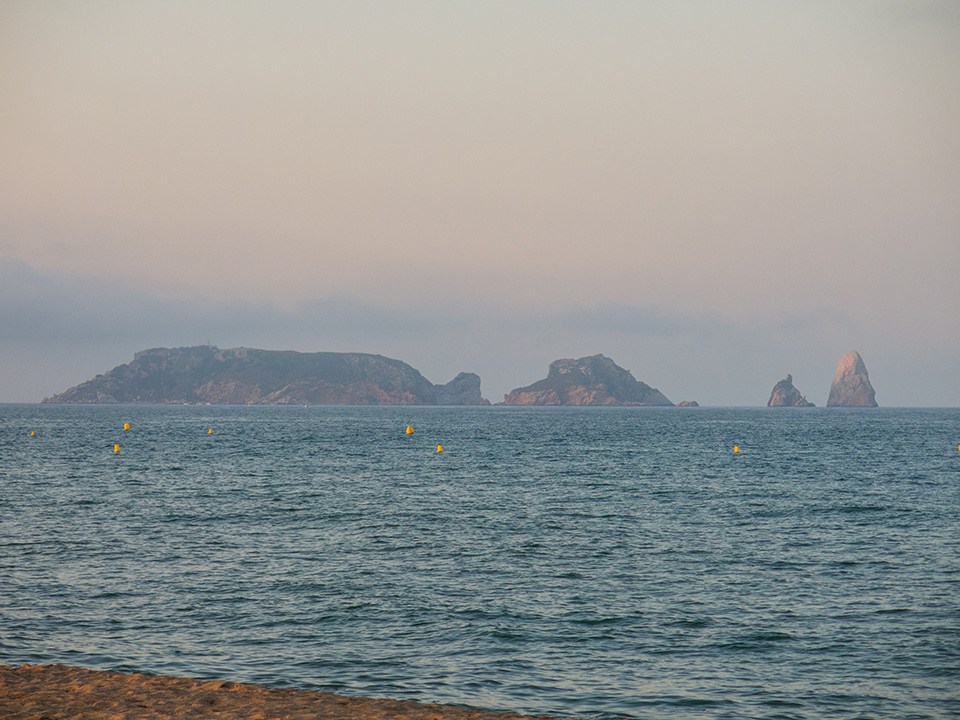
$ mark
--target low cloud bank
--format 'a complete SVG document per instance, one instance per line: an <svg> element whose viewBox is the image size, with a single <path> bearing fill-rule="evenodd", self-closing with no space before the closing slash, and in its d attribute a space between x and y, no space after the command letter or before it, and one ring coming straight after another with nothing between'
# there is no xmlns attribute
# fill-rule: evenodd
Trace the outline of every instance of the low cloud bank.
<svg viewBox="0 0 960 720"><path fill-rule="evenodd" d="M763 405L775 381L791 371L811 400L823 405L839 355L858 348L868 362L881 405L960 405L960 383L950 369L956 367L948 345L927 355L924 376L909 375L909 352L898 351L888 339L874 338L853 318L834 308L816 308L730 319L714 313L677 313L663 308L620 305L573 306L545 311L464 303L437 307L374 304L346 296L319 298L292 308L145 292L121 280L83 278L45 272L18 260L0 259L0 402L35 402L132 359L134 352L151 347L213 344L224 348L239 346L307 351L328 350L378 353L407 361L434 382L446 382L462 370L479 373L485 396L495 401L514 388L542 378L551 360L603 352L675 401L693 399L707 405Z"/></svg>

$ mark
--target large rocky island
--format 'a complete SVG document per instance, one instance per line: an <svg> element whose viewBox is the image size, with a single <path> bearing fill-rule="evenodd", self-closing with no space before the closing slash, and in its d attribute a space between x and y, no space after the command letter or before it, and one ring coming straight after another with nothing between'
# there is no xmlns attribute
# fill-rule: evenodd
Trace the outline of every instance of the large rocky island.
<svg viewBox="0 0 960 720"><path fill-rule="evenodd" d="M814 403L810 402L806 398L792 383L792 375L788 373L783 380L779 381L774 387L768 402L768 407L815 407Z"/></svg>
<svg viewBox="0 0 960 720"><path fill-rule="evenodd" d="M830 391L827 406L844 407L878 407L875 398L875 391L870 381L863 359L857 351L850 351L841 357Z"/></svg>
<svg viewBox="0 0 960 720"><path fill-rule="evenodd" d="M559 359L550 364L547 377L531 385L515 389L505 396L504 405L572 405L577 406L600 405L640 405L673 406L672 402L656 389L635 379L632 374L602 354L576 359Z"/></svg>
<svg viewBox="0 0 960 720"><path fill-rule="evenodd" d="M133 361L42 401L46 403L133 403L292 404L477 405L490 404L481 397L479 376L463 372L446 385L433 385L415 369L403 362L378 355L357 353L274 351L240 348L221 350L211 345L179 348L157 348L136 353Z"/></svg>

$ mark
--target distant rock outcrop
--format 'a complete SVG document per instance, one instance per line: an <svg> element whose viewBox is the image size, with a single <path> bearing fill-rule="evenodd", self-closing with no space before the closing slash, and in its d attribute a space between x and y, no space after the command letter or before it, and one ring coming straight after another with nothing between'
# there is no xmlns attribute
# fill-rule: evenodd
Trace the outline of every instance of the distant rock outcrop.
<svg viewBox="0 0 960 720"><path fill-rule="evenodd" d="M599 405L644 405L673 406L672 402L656 389L636 380L630 372L620 367L602 354L576 359L559 359L550 364L547 378L525 387L515 389L505 396L504 405L569 405L576 406Z"/></svg>
<svg viewBox="0 0 960 720"><path fill-rule="evenodd" d="M792 375L788 373L785 378L777 383L772 390L768 403L768 407L815 407L814 403L808 401L792 383Z"/></svg>
<svg viewBox="0 0 960 720"><path fill-rule="evenodd" d="M860 354L856 351L851 351L842 356L839 362L836 374L833 380L827 404L828 407L878 407L875 398L875 391L870 382L867 370Z"/></svg>
<svg viewBox="0 0 960 720"><path fill-rule="evenodd" d="M157 348L136 353L133 361L43 401L53 403L121 403L302 404L477 405L487 403L480 395L480 378L473 374L462 373L447 385L433 385L407 363L377 355L354 353L273 351L239 348L223 350L210 346L179 348Z"/></svg>
<svg viewBox="0 0 960 720"><path fill-rule="evenodd" d="M481 397L481 380L479 376L473 373L462 372L447 384L435 386L437 390L436 405L490 405L489 401Z"/></svg>
<svg viewBox="0 0 960 720"><path fill-rule="evenodd" d="M694 400L688 401L680 401L676 403L676 407L700 407L698 402Z"/></svg>

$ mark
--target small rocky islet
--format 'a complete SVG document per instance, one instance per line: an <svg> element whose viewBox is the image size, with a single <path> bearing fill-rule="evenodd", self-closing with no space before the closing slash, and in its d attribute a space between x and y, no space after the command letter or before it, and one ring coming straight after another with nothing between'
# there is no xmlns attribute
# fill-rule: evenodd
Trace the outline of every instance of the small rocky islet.
<svg viewBox="0 0 960 720"><path fill-rule="evenodd" d="M827 406L832 407L878 407L875 397L875 391L870 381L864 361L857 351L850 351L841 357L832 383Z"/></svg>
<svg viewBox="0 0 960 720"><path fill-rule="evenodd" d="M875 391L870 382L869 377L864 361L857 351L850 351L841 357L831 387L827 403L827 407L878 407L875 397ZM793 384L792 375L788 373L784 379L777 382L772 391L767 404L768 407L816 407Z"/></svg>
<svg viewBox="0 0 960 720"><path fill-rule="evenodd" d="M673 406L672 402L657 389L635 379L631 372L619 366L608 357L599 354L577 359L562 359L552 362L549 367L547 377L528 386L515 389L505 396L504 405L571 406L617 406L638 405Z"/></svg>
<svg viewBox="0 0 960 720"><path fill-rule="evenodd" d="M792 379L792 375L788 373L784 379L780 381L774 386L767 404L768 407L815 407L814 403L810 402L806 398L793 384Z"/></svg>

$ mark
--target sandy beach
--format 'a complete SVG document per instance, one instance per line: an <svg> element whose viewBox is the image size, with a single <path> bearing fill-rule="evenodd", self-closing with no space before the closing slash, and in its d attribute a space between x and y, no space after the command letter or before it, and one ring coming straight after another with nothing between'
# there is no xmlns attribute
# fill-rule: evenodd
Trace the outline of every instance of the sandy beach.
<svg viewBox="0 0 960 720"><path fill-rule="evenodd" d="M56 720L70 718L89 720L151 720L215 718L226 720L302 720L322 718L373 720L404 718L423 720L514 720L527 717L513 713L487 712L450 706L384 699L339 696L333 693L274 688L226 681L203 681L165 676L97 671L61 665L22 665L17 667L0 666L0 717L10 720Z"/></svg>

